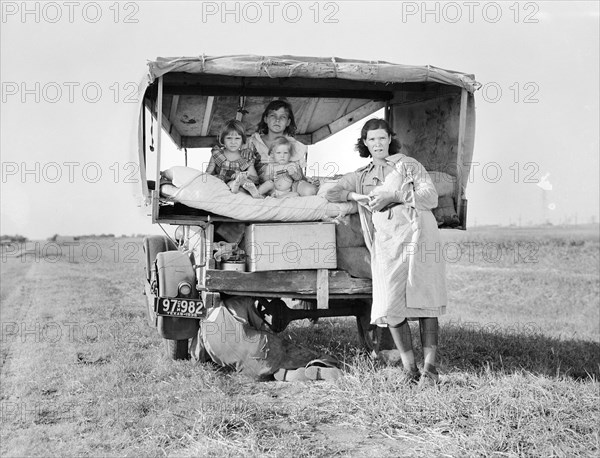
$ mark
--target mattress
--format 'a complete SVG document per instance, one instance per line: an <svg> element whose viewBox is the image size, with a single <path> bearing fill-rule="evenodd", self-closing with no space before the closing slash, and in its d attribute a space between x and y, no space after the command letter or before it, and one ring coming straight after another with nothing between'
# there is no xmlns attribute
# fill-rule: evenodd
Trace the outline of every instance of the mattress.
<svg viewBox="0 0 600 458"><path fill-rule="evenodd" d="M161 194L169 200L183 204L189 207L199 209L241 221L315 221L344 216L358 211L355 202L335 203L329 202L321 195L302 197L289 197L281 198L267 197L263 199L256 199L243 192L232 193L227 184L215 177L192 168L176 166L161 173L167 182L161 185Z"/></svg>

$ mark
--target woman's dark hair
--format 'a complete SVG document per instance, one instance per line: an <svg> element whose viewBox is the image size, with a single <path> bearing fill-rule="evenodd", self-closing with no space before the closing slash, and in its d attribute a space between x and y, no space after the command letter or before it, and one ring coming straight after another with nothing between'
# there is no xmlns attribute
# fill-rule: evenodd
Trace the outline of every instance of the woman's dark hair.
<svg viewBox="0 0 600 458"><path fill-rule="evenodd" d="M220 145L224 145L224 140L226 136L232 132L238 133L242 138L242 144L246 144L247 138L244 127L243 122L233 119L226 122L221 129L218 139Z"/></svg>
<svg viewBox="0 0 600 458"><path fill-rule="evenodd" d="M389 147L389 154L392 155L399 153L401 148L399 141L395 138L396 134L392 130L387 121L383 119L375 118L366 122L361 130L361 136L357 141L355 148L359 153L360 157L368 158L372 156L369 150L363 141L365 140L369 131L373 130L384 129L392 138Z"/></svg>
<svg viewBox="0 0 600 458"><path fill-rule="evenodd" d="M291 136L295 135L297 128L291 105L287 101L281 100L274 100L269 103L261 116L261 119L258 125L257 131L261 134L268 134L268 126L265 119L270 113L278 110L284 107L289 117L290 123L284 131L284 134Z"/></svg>

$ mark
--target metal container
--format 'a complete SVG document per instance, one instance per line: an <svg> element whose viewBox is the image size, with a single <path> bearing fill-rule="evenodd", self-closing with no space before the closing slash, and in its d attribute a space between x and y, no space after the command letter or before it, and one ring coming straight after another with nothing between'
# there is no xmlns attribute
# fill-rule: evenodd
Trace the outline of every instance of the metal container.
<svg viewBox="0 0 600 458"><path fill-rule="evenodd" d="M246 270L246 262L244 261L224 261L220 263L220 270L237 271L242 271L242 272Z"/></svg>

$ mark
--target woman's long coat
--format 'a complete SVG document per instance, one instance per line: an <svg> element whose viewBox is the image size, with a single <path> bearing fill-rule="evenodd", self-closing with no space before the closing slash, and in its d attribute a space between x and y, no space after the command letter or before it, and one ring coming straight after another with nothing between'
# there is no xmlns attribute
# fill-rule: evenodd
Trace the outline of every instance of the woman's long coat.
<svg viewBox="0 0 600 458"><path fill-rule="evenodd" d="M389 320L396 322L406 317L435 317L445 313L447 299L443 253L436 221L431 210L437 206L438 194L426 170L417 160L401 154L386 157L386 166L372 164L344 176L337 185L328 192L327 199L334 201L345 201L351 190L360 194L378 193L384 191L396 192L401 203L383 211L373 213L359 205L359 211L365 242L371 254L371 264L373 280L373 302L371 320L373 324L385 325Z"/></svg>

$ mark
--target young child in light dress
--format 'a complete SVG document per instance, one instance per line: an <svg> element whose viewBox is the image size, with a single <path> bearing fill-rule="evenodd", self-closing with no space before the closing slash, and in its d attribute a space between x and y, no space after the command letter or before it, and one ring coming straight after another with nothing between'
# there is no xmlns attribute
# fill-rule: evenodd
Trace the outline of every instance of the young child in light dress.
<svg viewBox="0 0 600 458"><path fill-rule="evenodd" d="M256 186L259 180L258 175L254 166L254 160L245 158L250 154L242 149L242 145L246 143L246 136L244 126L240 121L234 120L230 120L223 126L219 135L219 145L213 147L211 154L211 158L207 167L206 173L217 177L226 183L233 193L238 193L241 188L245 190L255 198L263 198Z"/></svg>
<svg viewBox="0 0 600 458"><path fill-rule="evenodd" d="M286 137L281 137L274 140L269 150L269 156L270 162L263 168L260 179L261 183L257 191L262 195L266 194L276 198L300 196L297 190L299 182L305 179L300 166L297 162L290 161L292 145L290 141Z"/></svg>

